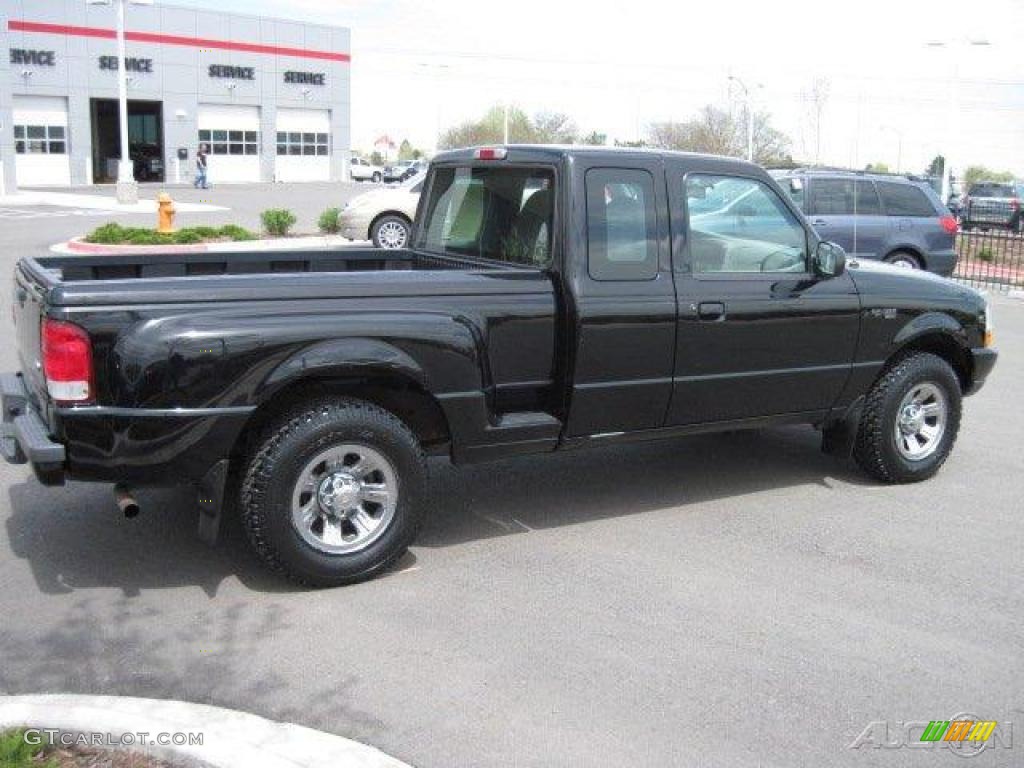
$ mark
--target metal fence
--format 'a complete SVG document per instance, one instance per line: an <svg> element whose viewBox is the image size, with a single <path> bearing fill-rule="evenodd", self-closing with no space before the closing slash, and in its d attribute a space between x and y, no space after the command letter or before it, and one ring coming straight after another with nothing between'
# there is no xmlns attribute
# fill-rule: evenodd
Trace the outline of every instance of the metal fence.
<svg viewBox="0 0 1024 768"><path fill-rule="evenodd" d="M958 260L953 278L968 283L975 287L996 291L1005 291L1024 288L1024 235L1000 230L979 231L974 230L967 232L960 232L955 240Z"/></svg>

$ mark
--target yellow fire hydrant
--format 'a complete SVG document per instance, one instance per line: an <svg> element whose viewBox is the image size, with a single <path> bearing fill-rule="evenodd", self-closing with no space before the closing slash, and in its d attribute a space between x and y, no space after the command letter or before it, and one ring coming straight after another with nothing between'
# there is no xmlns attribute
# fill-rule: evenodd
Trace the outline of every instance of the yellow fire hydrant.
<svg viewBox="0 0 1024 768"><path fill-rule="evenodd" d="M160 193L157 198L158 204L158 232L168 234L174 232L173 224L173 220L176 213L172 198L166 193Z"/></svg>

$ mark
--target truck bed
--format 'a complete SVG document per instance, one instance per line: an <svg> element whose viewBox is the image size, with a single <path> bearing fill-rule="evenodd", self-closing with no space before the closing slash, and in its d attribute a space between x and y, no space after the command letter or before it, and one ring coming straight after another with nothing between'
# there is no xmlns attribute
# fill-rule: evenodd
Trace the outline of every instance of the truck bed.
<svg viewBox="0 0 1024 768"><path fill-rule="evenodd" d="M269 274L315 272L355 272L401 270L441 270L470 268L471 262L405 250L388 251L377 249L343 247L323 250L229 252L211 253L198 252L48 256L35 259L36 263L62 282L205 276Z"/></svg>
<svg viewBox="0 0 1024 768"><path fill-rule="evenodd" d="M517 266L403 250L390 251L358 247L342 247L316 250L245 251L225 253L175 252L144 254L113 254L50 256L22 259L18 268L26 280L45 292L48 305L71 306L208 301L257 300L407 295L411 292L424 295L480 293L480 278L522 271ZM514 285L501 290L515 292Z"/></svg>

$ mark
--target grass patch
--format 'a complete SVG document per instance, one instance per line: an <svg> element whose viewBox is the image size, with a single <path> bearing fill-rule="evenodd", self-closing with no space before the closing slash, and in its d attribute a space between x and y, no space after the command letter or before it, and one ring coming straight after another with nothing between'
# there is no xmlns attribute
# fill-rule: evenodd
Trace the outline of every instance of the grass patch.
<svg viewBox="0 0 1024 768"><path fill-rule="evenodd" d="M41 745L37 746L26 743L23 729L0 731L0 768L56 768L58 764L55 759L44 759L45 748Z"/></svg>
<svg viewBox="0 0 1024 768"><path fill-rule="evenodd" d="M100 244L161 245L190 244L228 240L237 241L255 240L259 237L254 233L240 226L231 224L220 227L201 226L182 228L170 234L161 234L152 229L136 227L127 227L111 222L97 228L85 237L86 242Z"/></svg>

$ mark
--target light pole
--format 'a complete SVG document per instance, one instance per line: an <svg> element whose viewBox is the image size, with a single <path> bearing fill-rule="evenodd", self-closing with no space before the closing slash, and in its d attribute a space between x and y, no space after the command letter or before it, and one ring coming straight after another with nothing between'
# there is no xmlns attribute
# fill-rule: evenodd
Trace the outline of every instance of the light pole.
<svg viewBox="0 0 1024 768"><path fill-rule="evenodd" d="M437 104L436 113L436 129L434 145L435 154L440 148L439 146L442 132L442 119L441 106L443 102L441 85L443 76L447 74L452 68L447 64L439 64L424 62L416 62L419 67L431 72L436 76L438 87L435 95Z"/></svg>
<svg viewBox="0 0 1024 768"><path fill-rule="evenodd" d="M942 182L942 197L943 203L947 203L950 197L952 189L952 177L953 157L958 150L961 140L959 63L956 51L952 53L952 84L949 109L951 113L947 122L947 144L946 151L942 153L944 158ZM972 47L987 47L991 44L985 39L974 39L961 37L948 40L938 40L926 42L926 48L951 50L961 47L966 50Z"/></svg>
<svg viewBox="0 0 1024 768"><path fill-rule="evenodd" d="M116 196L119 203L126 204L138 203L138 187L134 177L134 168L130 157L128 129L127 92L128 79L126 61L125 30L125 8L127 4L140 5L153 5L154 0L87 0L88 5L117 5L117 25L116 30L118 66L117 70L119 102L120 152L116 190Z"/></svg>
<svg viewBox="0 0 1024 768"><path fill-rule="evenodd" d="M729 74L728 81L737 83L743 90L745 99L746 115L747 160L753 163L753 120L752 99L750 90L744 82L739 78ZM764 87L760 84L754 86L758 88Z"/></svg>

